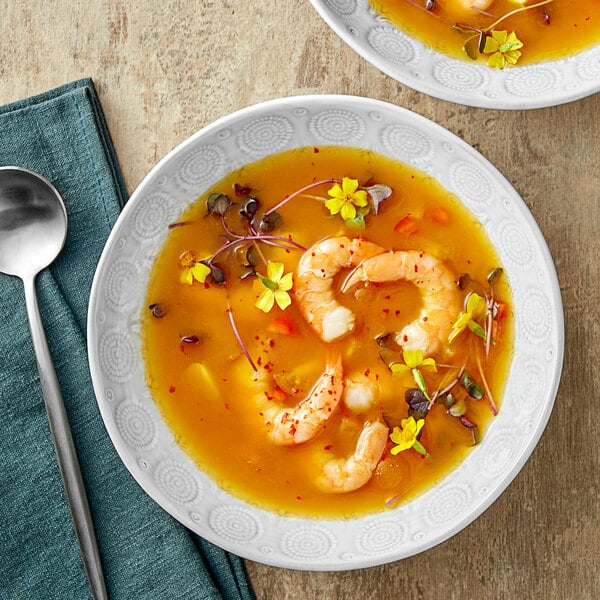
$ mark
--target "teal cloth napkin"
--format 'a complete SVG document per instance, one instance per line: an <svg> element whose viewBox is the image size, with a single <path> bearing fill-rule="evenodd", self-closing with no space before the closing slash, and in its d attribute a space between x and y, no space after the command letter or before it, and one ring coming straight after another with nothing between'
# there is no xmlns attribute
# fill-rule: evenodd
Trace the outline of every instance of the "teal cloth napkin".
<svg viewBox="0 0 600 600"><path fill-rule="evenodd" d="M51 181L63 196L67 207L69 226L65 247L56 262L38 277L37 286L41 311L78 454L97 534L109 595L113 600L148 599L248 600L255 597L241 559L220 549L187 530L150 499L124 468L107 435L96 403L88 369L86 343L87 304L94 271L105 242L127 195L101 108L92 81L87 79L0 108L0 165L18 165L37 171ZM44 406L26 316L21 280L0 274L0 599L89 599L90 595L59 473Z"/></svg>

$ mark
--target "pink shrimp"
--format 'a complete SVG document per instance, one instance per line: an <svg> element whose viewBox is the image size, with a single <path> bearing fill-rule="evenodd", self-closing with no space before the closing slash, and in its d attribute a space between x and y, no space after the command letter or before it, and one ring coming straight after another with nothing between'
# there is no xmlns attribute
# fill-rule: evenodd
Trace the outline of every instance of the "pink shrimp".
<svg viewBox="0 0 600 600"><path fill-rule="evenodd" d="M364 425L357 442L356 448L353 454L347 458L338 458L327 461L323 466L322 471L316 481L316 485L323 491L330 493L346 493L358 489L366 484L371 479L372 475L384 452L389 432L388 427L379 421L367 421Z"/></svg>
<svg viewBox="0 0 600 600"><path fill-rule="evenodd" d="M345 335L353 330L355 325L355 315L336 300L333 287L335 275L343 269L354 267L365 259L384 252L383 248L371 242L357 238L351 239L347 237L331 237L317 243L307 250L300 259L295 280L295 296L303 316L318 336L325 342L331 342Z"/></svg>
<svg viewBox="0 0 600 600"><path fill-rule="evenodd" d="M412 251L390 251L366 259L352 272L342 286L342 291L346 292L360 282L382 283L403 280L410 282L417 286L421 293L422 307L416 319L408 324L396 334L396 342L406 350L420 350L426 355L431 355L441 350L446 344L454 322L461 310L462 300L452 272L438 259L423 252Z"/></svg>
<svg viewBox="0 0 600 600"><path fill-rule="evenodd" d="M324 372L319 378L306 398L302 400L294 407L290 408L270 407L263 412L268 430L268 437L277 445L285 446L302 444L313 439L324 429L329 419L335 412L342 397L344 386L342 363L341 356L328 361Z"/></svg>

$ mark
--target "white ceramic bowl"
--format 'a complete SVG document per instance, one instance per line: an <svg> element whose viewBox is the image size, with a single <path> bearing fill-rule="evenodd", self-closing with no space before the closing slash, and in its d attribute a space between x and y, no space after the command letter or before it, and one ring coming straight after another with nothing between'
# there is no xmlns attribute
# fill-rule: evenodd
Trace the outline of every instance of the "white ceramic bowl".
<svg viewBox="0 0 600 600"><path fill-rule="evenodd" d="M355 51L380 70L404 85L437 98L465 105L498 109L530 109L558 105L590 95L600 90L600 43L591 49L571 57L560 60L500 70L449 58L425 46L396 28L370 8L368 0L310 0L316 10L331 28Z"/></svg>
<svg viewBox="0 0 600 600"><path fill-rule="evenodd" d="M551 412L561 372L563 353L563 317L558 283L549 251L528 209L513 188L485 158L459 138L425 118L396 106L365 98L323 95L286 98L255 105L230 115L202 129L166 156L147 176L130 199L113 230L102 255L94 281L89 310L89 351L92 377L100 410L111 439L126 466L146 492L181 523L219 546L250 559L282 567L316 570L340 570L371 566L408 557L445 540L465 527L494 502L523 466L539 439ZM140 335L140 321L148 278L154 257L166 238L168 226L199 195L233 169L269 154L305 145L349 145L373 150L413 165L433 176L458 196L479 219L498 251L514 295L516 344L502 407L483 439L462 464L436 486L408 504L353 520L320 520L282 517L253 507L225 493L195 466L172 438L145 384Z"/></svg>

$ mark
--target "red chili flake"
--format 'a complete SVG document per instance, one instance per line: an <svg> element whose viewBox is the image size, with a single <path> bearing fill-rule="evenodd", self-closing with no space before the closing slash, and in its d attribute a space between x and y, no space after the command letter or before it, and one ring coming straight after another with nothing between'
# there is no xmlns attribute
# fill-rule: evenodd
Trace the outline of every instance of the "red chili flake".
<svg viewBox="0 0 600 600"><path fill-rule="evenodd" d="M327 451L331 450L333 447L333 445L332 444L328 444L324 446L324 450Z"/></svg>
<svg viewBox="0 0 600 600"><path fill-rule="evenodd" d="M371 370L368 368L367 368L364 373L365 377L369 377Z"/></svg>
<svg viewBox="0 0 600 600"><path fill-rule="evenodd" d="M169 393L174 393L176 389L175 386L170 386L169 389Z"/></svg>
<svg viewBox="0 0 600 600"><path fill-rule="evenodd" d="M198 343L200 338L196 335L184 335L179 339L185 344L189 344L194 345Z"/></svg>
<svg viewBox="0 0 600 600"><path fill-rule="evenodd" d="M225 403L224 406L226 410L230 410L230 406L229 403Z"/></svg>
<svg viewBox="0 0 600 600"><path fill-rule="evenodd" d="M259 355L257 359L257 363L260 367L262 363L262 357L260 356Z"/></svg>
<svg viewBox="0 0 600 600"><path fill-rule="evenodd" d="M394 313L396 317L400 316L400 310L396 309L398 310L395 310L395 313Z"/></svg>
<svg viewBox="0 0 600 600"><path fill-rule="evenodd" d="M315 147L313 149L314 154L315 153L319 153L319 148Z"/></svg>
<svg viewBox="0 0 600 600"><path fill-rule="evenodd" d="M382 310L383 313L387 315L388 313L389 315L390 309L386 308Z"/></svg>
<svg viewBox="0 0 600 600"><path fill-rule="evenodd" d="M427 316L424 316L422 320L425 322L429 319L428 318Z"/></svg>
<svg viewBox="0 0 600 600"><path fill-rule="evenodd" d="M418 271L418 265L415 265L414 268L414 272L417 273Z"/></svg>
<svg viewBox="0 0 600 600"><path fill-rule="evenodd" d="M298 495L297 497L296 495L296 499L300 501L303 499L302 496Z"/></svg>
<svg viewBox="0 0 600 600"><path fill-rule="evenodd" d="M408 340L408 336L405 334L403 337L403 341L406 343Z"/></svg>
<svg viewBox="0 0 600 600"><path fill-rule="evenodd" d="M275 345L275 340L271 339L270 338L269 343L270 348L273 348Z"/></svg>
<svg viewBox="0 0 600 600"><path fill-rule="evenodd" d="M391 294L390 296L389 294L385 296L384 299L388 301L391 299Z"/></svg>

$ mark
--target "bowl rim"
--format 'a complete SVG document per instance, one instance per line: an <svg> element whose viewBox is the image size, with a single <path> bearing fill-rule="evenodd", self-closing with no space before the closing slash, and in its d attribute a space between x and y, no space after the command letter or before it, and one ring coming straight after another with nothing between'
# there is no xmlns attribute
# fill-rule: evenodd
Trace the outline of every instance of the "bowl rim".
<svg viewBox="0 0 600 600"><path fill-rule="evenodd" d="M330 28L349 46L360 56L383 73L398 82L412 89L438 99L461 105L487 109L506 110L526 110L546 108L572 102L592 95L600 91L600 77L590 78L582 85L571 84L563 87L551 94L538 93L520 97L509 95L505 98L476 93L471 89L456 91L451 88L442 86L431 80L429 74L417 69L411 64L404 70L377 51L369 44L366 37L368 33L365 24L357 21L351 13L345 20L343 15L335 13L325 0L310 0L315 10ZM467 69L505 82L514 73L528 73L532 76L542 73L554 76L563 66L566 70L576 63L579 57L600 51L600 43L574 55L555 60L524 65L513 68L493 69L481 64L473 64L447 56L412 38L379 15L371 8L367 0L349 0L355 3L362 16L367 16L374 25L390 30L411 41L418 50L420 55L428 60L436 60L438 65L450 66L454 69ZM600 58L596 57L596 63Z"/></svg>
<svg viewBox="0 0 600 600"><path fill-rule="evenodd" d="M237 544L197 531L195 532L223 548L248 559L278 567L318 571L339 571L370 567L400 560L427 550L450 538L473 522L495 502L519 473L533 452L544 432L552 411L560 382L564 357L564 315L555 267L543 234L522 198L496 167L477 150L453 133L431 120L408 109L383 101L360 96L332 94L312 94L272 99L250 105L219 118L197 131L172 149L150 170L130 197L111 231L97 266L92 285L88 310L87 334L90 369L95 395L109 436L121 460L142 489L168 513L188 527L173 511L171 504L164 498L148 492L139 469L125 443L115 434L116 429L104 402L100 401L102 386L98 354L95 344L98 334L97 314L101 288L102 273L106 269L110 252L121 234L119 227L143 200L146 189L162 169L187 148L225 126L275 109L279 110L299 105L317 108L336 107L368 106L372 110L389 110L433 129L461 146L463 150L483 163L514 192L513 200L518 203L544 259L544 264L552 281L552 301L559 310L553 317L556 328L557 356L553 357L556 366L546 392L547 401L537 419L535 430L508 470L494 485L493 492L444 531L433 535L416 550L407 554L378 556L341 563L337 560L321 560L317 562L290 560L257 553ZM314 519L280 516L269 511L252 506L251 510L260 512L268 519L328 524L345 522L339 519ZM349 520L361 522L402 509L401 504L398 508Z"/></svg>

